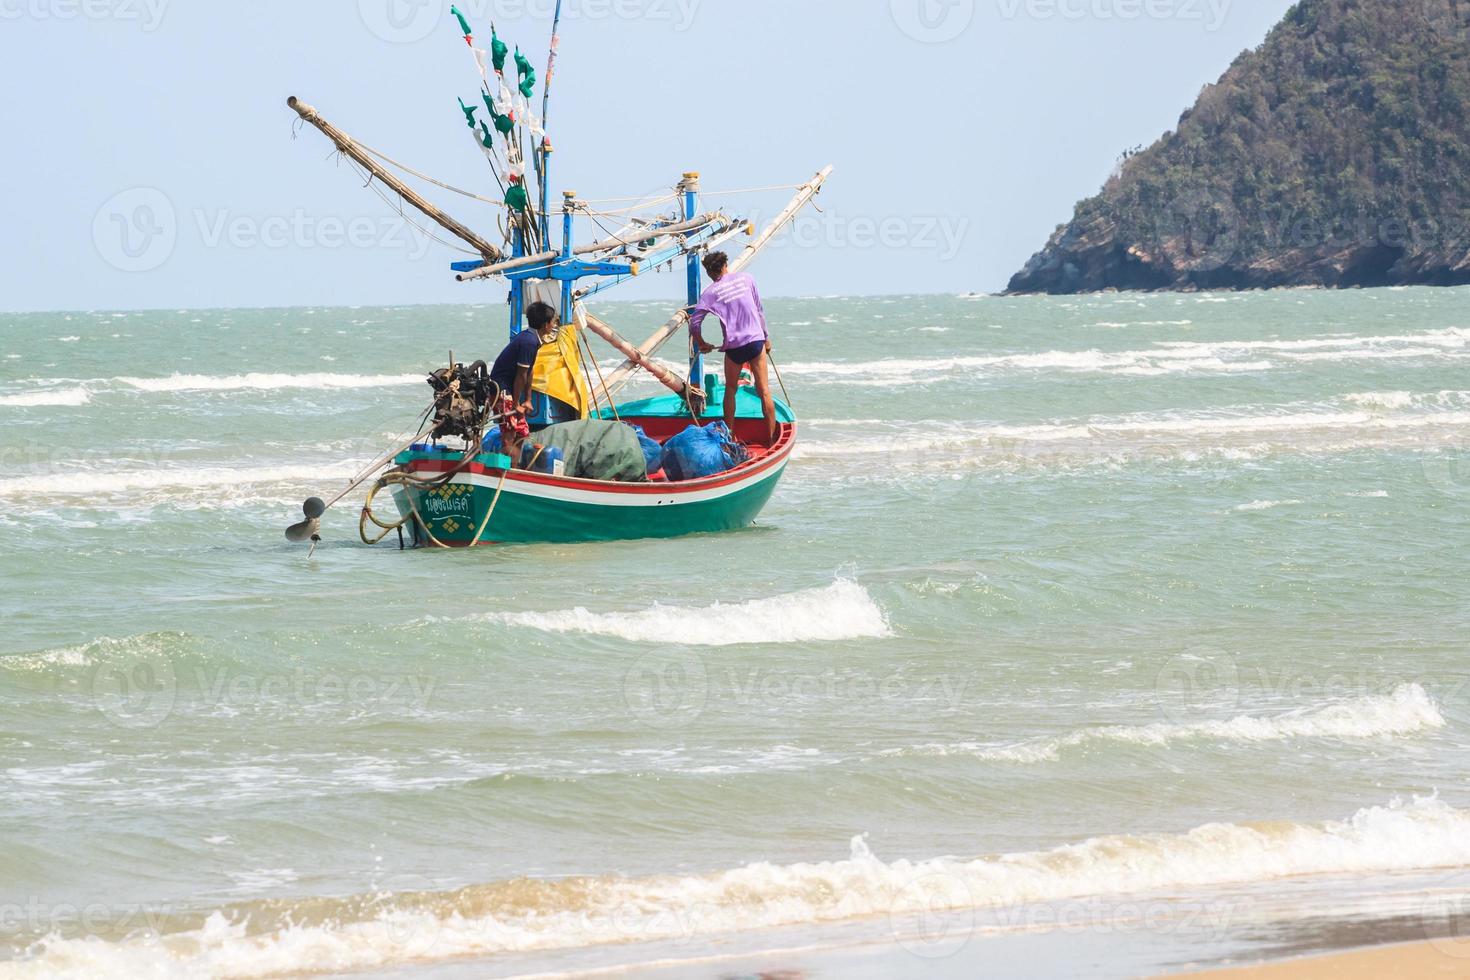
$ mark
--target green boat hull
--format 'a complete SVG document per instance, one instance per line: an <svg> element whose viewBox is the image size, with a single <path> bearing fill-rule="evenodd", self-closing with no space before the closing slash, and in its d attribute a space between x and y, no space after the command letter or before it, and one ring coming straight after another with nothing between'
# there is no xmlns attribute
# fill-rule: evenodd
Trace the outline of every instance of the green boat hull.
<svg viewBox="0 0 1470 980"><path fill-rule="evenodd" d="M404 524L405 543L417 547L467 547L490 544L595 542L647 538L669 538L735 530L752 525L767 504L783 474L795 442L795 425L784 405L780 414L783 434L776 446L755 460L725 474L697 481L626 484L571 479L507 469L508 458L483 454L443 485L429 489L399 485L393 487L393 499ZM396 461L402 470L425 481L462 466L459 453L409 452ZM650 400L637 420L653 427L671 417L649 409L678 410L677 401L665 406Z"/></svg>

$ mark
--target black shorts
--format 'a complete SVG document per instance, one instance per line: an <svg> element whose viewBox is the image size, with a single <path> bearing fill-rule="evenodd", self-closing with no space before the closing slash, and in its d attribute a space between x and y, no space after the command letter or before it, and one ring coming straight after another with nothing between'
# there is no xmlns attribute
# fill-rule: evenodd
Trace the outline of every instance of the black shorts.
<svg viewBox="0 0 1470 980"><path fill-rule="evenodd" d="M766 340L760 340L725 352L725 359L739 366L743 366L752 363L763 354L766 346Z"/></svg>

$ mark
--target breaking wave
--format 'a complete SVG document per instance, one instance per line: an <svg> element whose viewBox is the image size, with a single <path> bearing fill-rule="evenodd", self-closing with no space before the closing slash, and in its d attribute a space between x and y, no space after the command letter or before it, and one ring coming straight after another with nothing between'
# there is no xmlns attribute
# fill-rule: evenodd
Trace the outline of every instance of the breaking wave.
<svg viewBox="0 0 1470 980"><path fill-rule="evenodd" d="M1382 873L1470 865L1470 815L1429 797L1359 810L1346 820L1322 822L1211 823L1182 834L1099 837L1046 850L961 859L880 861L861 836L852 839L846 860L783 865L763 863L702 875L509 880L452 891L241 903L177 928L116 941L49 937L33 945L21 960L0 964L0 978L77 976L246 977L371 968L411 962L636 942L680 940L767 928L950 909L1003 908L1089 897L1243 884L1309 875Z"/></svg>
<svg viewBox="0 0 1470 980"><path fill-rule="evenodd" d="M1434 393L1374 392L1347 394L1329 403L1302 403L1278 406L1243 406L1211 413L1146 413L1041 422L1028 425L1004 425L981 421L922 421L897 423L874 420L819 419L808 422L808 431L824 437L826 430L862 430L798 443L792 457L799 460L895 454L910 457L920 452L952 452L971 462L984 462L983 450L1006 455L1031 452L1096 454L1100 452L1174 450L1217 450L1238 447L1326 450L1365 447L1459 446L1470 423L1470 399L1466 392L1446 391Z"/></svg>
<svg viewBox="0 0 1470 980"><path fill-rule="evenodd" d="M283 373L249 373L244 375L220 376L174 374L165 378L119 377L118 382L134 389L152 393L195 391L271 390L292 389L336 389L371 388L424 383L424 376L415 374L383 375L361 375L326 373L287 374Z"/></svg>
<svg viewBox="0 0 1470 980"><path fill-rule="evenodd" d="M1179 724L1161 723L1143 726L1104 726L1087 728L1058 737L999 746L971 743L937 744L885 751L884 755L967 755L991 761L1030 763L1057 761L1064 750L1102 742L1158 747L1177 742L1210 740L1243 743L1278 741L1297 738L1354 739L1414 735L1444 727L1446 722L1433 698L1419 684L1405 684L1386 695L1364 697L1275 717L1240 716L1230 720Z"/></svg>
<svg viewBox="0 0 1470 980"><path fill-rule="evenodd" d="M91 400L91 394L82 387L62 390L51 390L5 395L0 395L0 406L9 407L77 407L88 404Z"/></svg>
<svg viewBox="0 0 1470 980"><path fill-rule="evenodd" d="M350 462L312 465L241 467L165 467L129 470L108 470L103 467L72 472L54 472L0 480L0 498L67 495L91 496L173 488L190 489L284 483L306 483L323 480L346 479L356 474L361 463Z"/></svg>
<svg viewBox="0 0 1470 980"><path fill-rule="evenodd" d="M577 633L614 637L635 642L673 642L705 646L721 646L754 643L829 641L891 636L884 612L859 583L840 579L831 586L736 603L717 603L703 607L668 606L656 603L647 609L627 612L594 612L582 607L552 612L495 613L477 617L485 621L558 633Z"/></svg>
<svg viewBox="0 0 1470 980"><path fill-rule="evenodd" d="M1362 360L1461 357L1470 351L1470 328L1453 328L1416 334L1348 337L1336 336L1289 340L1229 341L1161 341L1147 349L1116 351L1086 350L844 362L797 362L783 368L788 375L806 376L818 383L861 384L876 387L922 384L960 374L1020 371L1052 371L1133 376L1156 376L1197 373L1248 373L1321 362Z"/></svg>

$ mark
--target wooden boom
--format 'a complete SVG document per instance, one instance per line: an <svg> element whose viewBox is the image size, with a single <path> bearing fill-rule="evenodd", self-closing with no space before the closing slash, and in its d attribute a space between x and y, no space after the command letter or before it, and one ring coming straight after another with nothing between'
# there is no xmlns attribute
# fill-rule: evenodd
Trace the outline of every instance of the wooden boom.
<svg viewBox="0 0 1470 980"><path fill-rule="evenodd" d="M641 353L633 344L622 337L603 321L589 313L580 304L577 309L576 318L588 331L598 336L620 353L645 370L658 381L680 396L685 395L687 386L683 378Z"/></svg>
<svg viewBox="0 0 1470 980"><path fill-rule="evenodd" d="M292 95L286 102L301 118L319 130L331 140L339 150L367 170L409 204L479 252L489 262L498 262L502 257L501 250L429 202L376 162L349 136L324 120L315 108Z"/></svg>
<svg viewBox="0 0 1470 980"><path fill-rule="evenodd" d="M800 188L787 207L729 264L729 273L741 272L775 236L817 194L833 171L833 167L828 166ZM596 395L600 398L610 400L613 395L624 386L635 370L648 364L652 355L665 343L688 324L690 314L686 308L678 312L642 344L635 349L639 356L635 359L631 355L607 377L605 384ZM675 390L683 395L685 388L683 380ZM670 388L675 387L664 381Z"/></svg>

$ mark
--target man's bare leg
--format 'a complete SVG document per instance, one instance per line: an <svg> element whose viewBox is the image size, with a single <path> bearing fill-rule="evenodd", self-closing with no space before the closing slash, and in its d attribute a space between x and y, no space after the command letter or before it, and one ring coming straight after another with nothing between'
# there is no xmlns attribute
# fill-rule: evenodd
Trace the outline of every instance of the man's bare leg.
<svg viewBox="0 0 1470 980"><path fill-rule="evenodd" d="M731 358L726 357L724 363L725 387L723 395L723 409L725 422L734 434L737 398L740 376L743 366L735 363Z"/></svg>
<svg viewBox="0 0 1470 980"><path fill-rule="evenodd" d="M768 370L768 355L763 351L750 365L754 378L756 392L761 401L763 415L767 430L767 445L772 446L776 443L778 430L773 398L769 385Z"/></svg>

